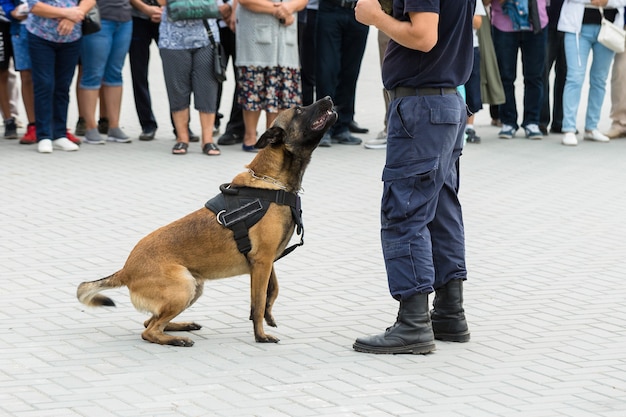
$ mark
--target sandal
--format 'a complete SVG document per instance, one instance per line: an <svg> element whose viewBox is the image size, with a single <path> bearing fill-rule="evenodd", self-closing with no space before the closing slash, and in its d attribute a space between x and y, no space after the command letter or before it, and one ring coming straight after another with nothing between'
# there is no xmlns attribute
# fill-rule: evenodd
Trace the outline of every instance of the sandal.
<svg viewBox="0 0 626 417"><path fill-rule="evenodd" d="M217 156L221 154L220 150L216 144L212 142L210 142L204 144L202 149L204 154L211 156Z"/></svg>
<svg viewBox="0 0 626 417"><path fill-rule="evenodd" d="M172 149L172 153L176 155L182 155L187 154L188 144L184 142L176 142L176 143Z"/></svg>

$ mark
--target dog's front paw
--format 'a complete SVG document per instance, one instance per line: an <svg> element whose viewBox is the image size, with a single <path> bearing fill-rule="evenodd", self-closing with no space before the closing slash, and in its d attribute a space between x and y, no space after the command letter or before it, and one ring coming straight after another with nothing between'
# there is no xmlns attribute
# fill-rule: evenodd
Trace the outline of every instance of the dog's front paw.
<svg viewBox="0 0 626 417"><path fill-rule="evenodd" d="M277 327L277 325L275 321L273 316L270 314L266 314L265 316L265 320L268 326L275 327Z"/></svg>
<svg viewBox="0 0 626 417"><path fill-rule="evenodd" d="M269 334L263 334L265 335L255 336L255 339L257 343L278 343L280 339L277 338Z"/></svg>

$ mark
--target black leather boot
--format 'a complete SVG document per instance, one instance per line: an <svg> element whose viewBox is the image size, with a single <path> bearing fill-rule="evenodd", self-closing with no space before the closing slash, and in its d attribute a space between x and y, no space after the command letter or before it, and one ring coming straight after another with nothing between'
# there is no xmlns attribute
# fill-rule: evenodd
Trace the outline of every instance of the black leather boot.
<svg viewBox="0 0 626 417"><path fill-rule="evenodd" d="M378 335L358 338L352 347L357 351L367 353L386 354L397 354L402 353L425 354L435 350L434 337L428 311L428 294L416 294L408 299L400 301L400 306L396 322L383 333Z"/></svg>
<svg viewBox="0 0 626 417"><path fill-rule="evenodd" d="M464 313L463 304L463 279L455 279L450 281L445 285L436 290L431 313L432 326L435 339L444 341L461 342L466 342L470 340L470 334Z"/></svg>

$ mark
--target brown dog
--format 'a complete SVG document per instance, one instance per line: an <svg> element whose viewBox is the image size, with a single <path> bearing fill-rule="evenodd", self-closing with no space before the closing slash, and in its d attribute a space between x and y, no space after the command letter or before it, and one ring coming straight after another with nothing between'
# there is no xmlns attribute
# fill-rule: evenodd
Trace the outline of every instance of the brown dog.
<svg viewBox="0 0 626 417"><path fill-rule="evenodd" d="M296 225L290 206L271 203L264 216L248 230L250 249L246 256L239 250L232 231L222 225L214 213L205 207L151 233L140 241L131 252L123 268L110 276L96 281L80 283L76 295L83 304L90 306L114 306L113 300L98 293L103 290L123 286L128 287L132 303L139 310L153 314L144 324L143 339L155 343L182 346L192 346L193 342L190 338L170 336L163 331L180 331L199 330L201 326L192 322L169 322L194 303L202 294L204 281L249 273L251 277L251 315L256 342L278 342L277 338L264 332L263 319L271 326L276 326L272 313L272 306L278 294L278 284L273 264L288 244ZM256 145L261 150L247 167L248 171L238 174L230 183L231 188L245 187L274 190L280 189L295 194L300 190L303 174L324 133L338 120L331 99L327 97L309 106L291 108L280 113L271 127L261 136Z"/></svg>

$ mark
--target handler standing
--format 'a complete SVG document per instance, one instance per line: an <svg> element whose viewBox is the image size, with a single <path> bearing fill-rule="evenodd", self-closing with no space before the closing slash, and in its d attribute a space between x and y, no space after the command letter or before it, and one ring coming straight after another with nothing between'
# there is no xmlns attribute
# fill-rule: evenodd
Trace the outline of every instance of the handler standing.
<svg viewBox="0 0 626 417"><path fill-rule="evenodd" d="M467 115L465 103L455 88L466 83L471 72L473 56L472 28L475 0L393 0L392 15L385 14L377 0L359 0L355 9L356 19L361 23L375 26L391 38L385 55L382 69L383 83L390 96L386 163L382 177L384 185L381 207L381 238L391 296L400 302L396 323L381 334L358 338L353 346L356 351L371 353L405 353L424 354L435 350L434 339L463 342L470 338L462 304L462 284L466 277L464 230L461 207L457 196L459 183L458 163L462 148ZM429 314L428 294L436 290L433 311Z"/></svg>

